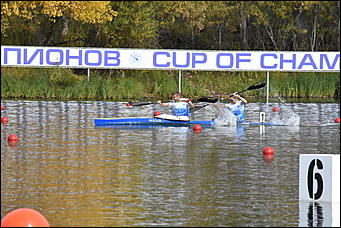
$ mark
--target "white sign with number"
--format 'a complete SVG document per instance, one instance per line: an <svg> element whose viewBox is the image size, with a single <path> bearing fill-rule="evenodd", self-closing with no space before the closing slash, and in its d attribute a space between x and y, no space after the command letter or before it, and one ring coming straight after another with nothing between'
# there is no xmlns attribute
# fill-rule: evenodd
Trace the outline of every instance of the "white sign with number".
<svg viewBox="0 0 341 228"><path fill-rule="evenodd" d="M302 200L314 201L335 202L340 202L340 154L300 154L299 165L299 199Z"/></svg>

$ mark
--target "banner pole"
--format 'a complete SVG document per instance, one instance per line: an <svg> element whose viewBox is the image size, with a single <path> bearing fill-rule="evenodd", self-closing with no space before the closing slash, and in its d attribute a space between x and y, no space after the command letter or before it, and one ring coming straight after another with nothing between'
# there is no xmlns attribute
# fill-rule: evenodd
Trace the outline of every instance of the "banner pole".
<svg viewBox="0 0 341 228"><path fill-rule="evenodd" d="M179 71L178 80L178 90L180 94L181 92L181 71Z"/></svg>
<svg viewBox="0 0 341 228"><path fill-rule="evenodd" d="M266 98L266 104L268 107L269 97L269 71L267 71L267 83Z"/></svg>

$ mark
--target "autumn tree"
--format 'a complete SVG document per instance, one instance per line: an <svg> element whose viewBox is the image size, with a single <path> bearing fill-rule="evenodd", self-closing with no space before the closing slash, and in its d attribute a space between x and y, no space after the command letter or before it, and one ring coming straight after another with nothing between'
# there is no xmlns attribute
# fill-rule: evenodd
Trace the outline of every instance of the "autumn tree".
<svg viewBox="0 0 341 228"><path fill-rule="evenodd" d="M340 1L176 1L1 1L1 31L2 45L22 45L96 47L134 48L198 49L243 50L315 51L334 51L340 49Z"/></svg>
<svg viewBox="0 0 341 228"><path fill-rule="evenodd" d="M114 10L118 12L118 15L111 22L107 23L103 26L105 31L104 32L107 39L107 47L136 48L158 48L157 36L158 26L158 22L155 16L156 8L159 3L152 1L112 1L111 5Z"/></svg>
<svg viewBox="0 0 341 228"><path fill-rule="evenodd" d="M204 48L199 41L200 33L204 31L206 20L205 21L207 6L208 2L204 1L166 1L158 4L156 15L159 22L158 37L160 45L165 48L173 48L175 47L183 49L189 48L193 49L198 48Z"/></svg>
<svg viewBox="0 0 341 228"><path fill-rule="evenodd" d="M1 1L1 14L2 18L1 23L1 34L7 44L42 45L51 45L68 44L75 40L84 40L87 36L86 30L90 28L94 25L102 24L110 21L118 14L110 7L110 1Z"/></svg>

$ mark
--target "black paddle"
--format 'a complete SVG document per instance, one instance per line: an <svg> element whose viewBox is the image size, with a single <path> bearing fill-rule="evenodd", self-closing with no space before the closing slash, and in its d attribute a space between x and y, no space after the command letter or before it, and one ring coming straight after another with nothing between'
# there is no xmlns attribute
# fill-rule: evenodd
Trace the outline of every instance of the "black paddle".
<svg viewBox="0 0 341 228"><path fill-rule="evenodd" d="M197 111L211 104L206 104L199 106L195 106L193 109L192 107L190 112L192 113Z"/></svg>
<svg viewBox="0 0 341 228"><path fill-rule="evenodd" d="M261 83L254 85L249 86L248 88L238 92L236 93L239 94L249 90L254 90L262 88L266 86L266 82L261 82ZM211 97L207 97L205 98L201 98L197 99L200 100L202 102L206 102L215 103L220 99L212 97ZM201 106L196 106L195 108L191 109L191 111L192 113L201 109L209 105L210 104L205 104ZM234 95L232 94L229 96L231 97Z"/></svg>
<svg viewBox="0 0 341 228"><path fill-rule="evenodd" d="M218 99L220 98L213 97L204 97L200 98L192 100L192 101L199 102L215 103L220 100Z"/></svg>
<svg viewBox="0 0 341 228"><path fill-rule="evenodd" d="M151 101L147 102L146 101L142 102L129 102L128 104L131 106L141 106L153 104L157 104L157 101Z"/></svg>
<svg viewBox="0 0 341 228"><path fill-rule="evenodd" d="M266 86L266 82L261 82L261 83L254 85L252 85L246 89L245 89L241 91L237 92L237 94L239 94L246 91L250 90L254 90L262 88ZM231 97L234 95L232 94L229 96Z"/></svg>
<svg viewBox="0 0 341 228"><path fill-rule="evenodd" d="M219 98L213 97L201 97L203 98L193 99L190 101L195 102L200 102L215 103L219 101ZM237 92L239 94L249 90L253 90L263 88L265 85L266 87L266 82L264 82L254 85L252 85L246 89L245 89L241 91ZM144 101L140 102L129 102L128 104L131 106L141 106L153 104L157 104L157 101ZM172 101L162 101L162 103L165 103L170 102ZM232 94L229 96L231 97L234 95Z"/></svg>
<svg viewBox="0 0 341 228"><path fill-rule="evenodd" d="M213 97L203 97L201 98L195 99L191 99L192 102L203 102L214 103L218 101L220 99ZM128 104L132 106L141 106L153 104L157 104L157 101L146 101L142 102L129 102ZM171 102L173 101L162 101L162 103L166 103Z"/></svg>

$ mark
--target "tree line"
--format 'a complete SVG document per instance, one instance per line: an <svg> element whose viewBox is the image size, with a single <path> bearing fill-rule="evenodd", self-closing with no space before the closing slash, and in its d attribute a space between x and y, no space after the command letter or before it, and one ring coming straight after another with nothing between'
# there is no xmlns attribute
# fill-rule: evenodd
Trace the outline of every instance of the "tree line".
<svg viewBox="0 0 341 228"><path fill-rule="evenodd" d="M1 1L1 45L53 46L127 48L215 50L255 50L278 51L335 51L340 50L340 1L335 1Z"/></svg>

